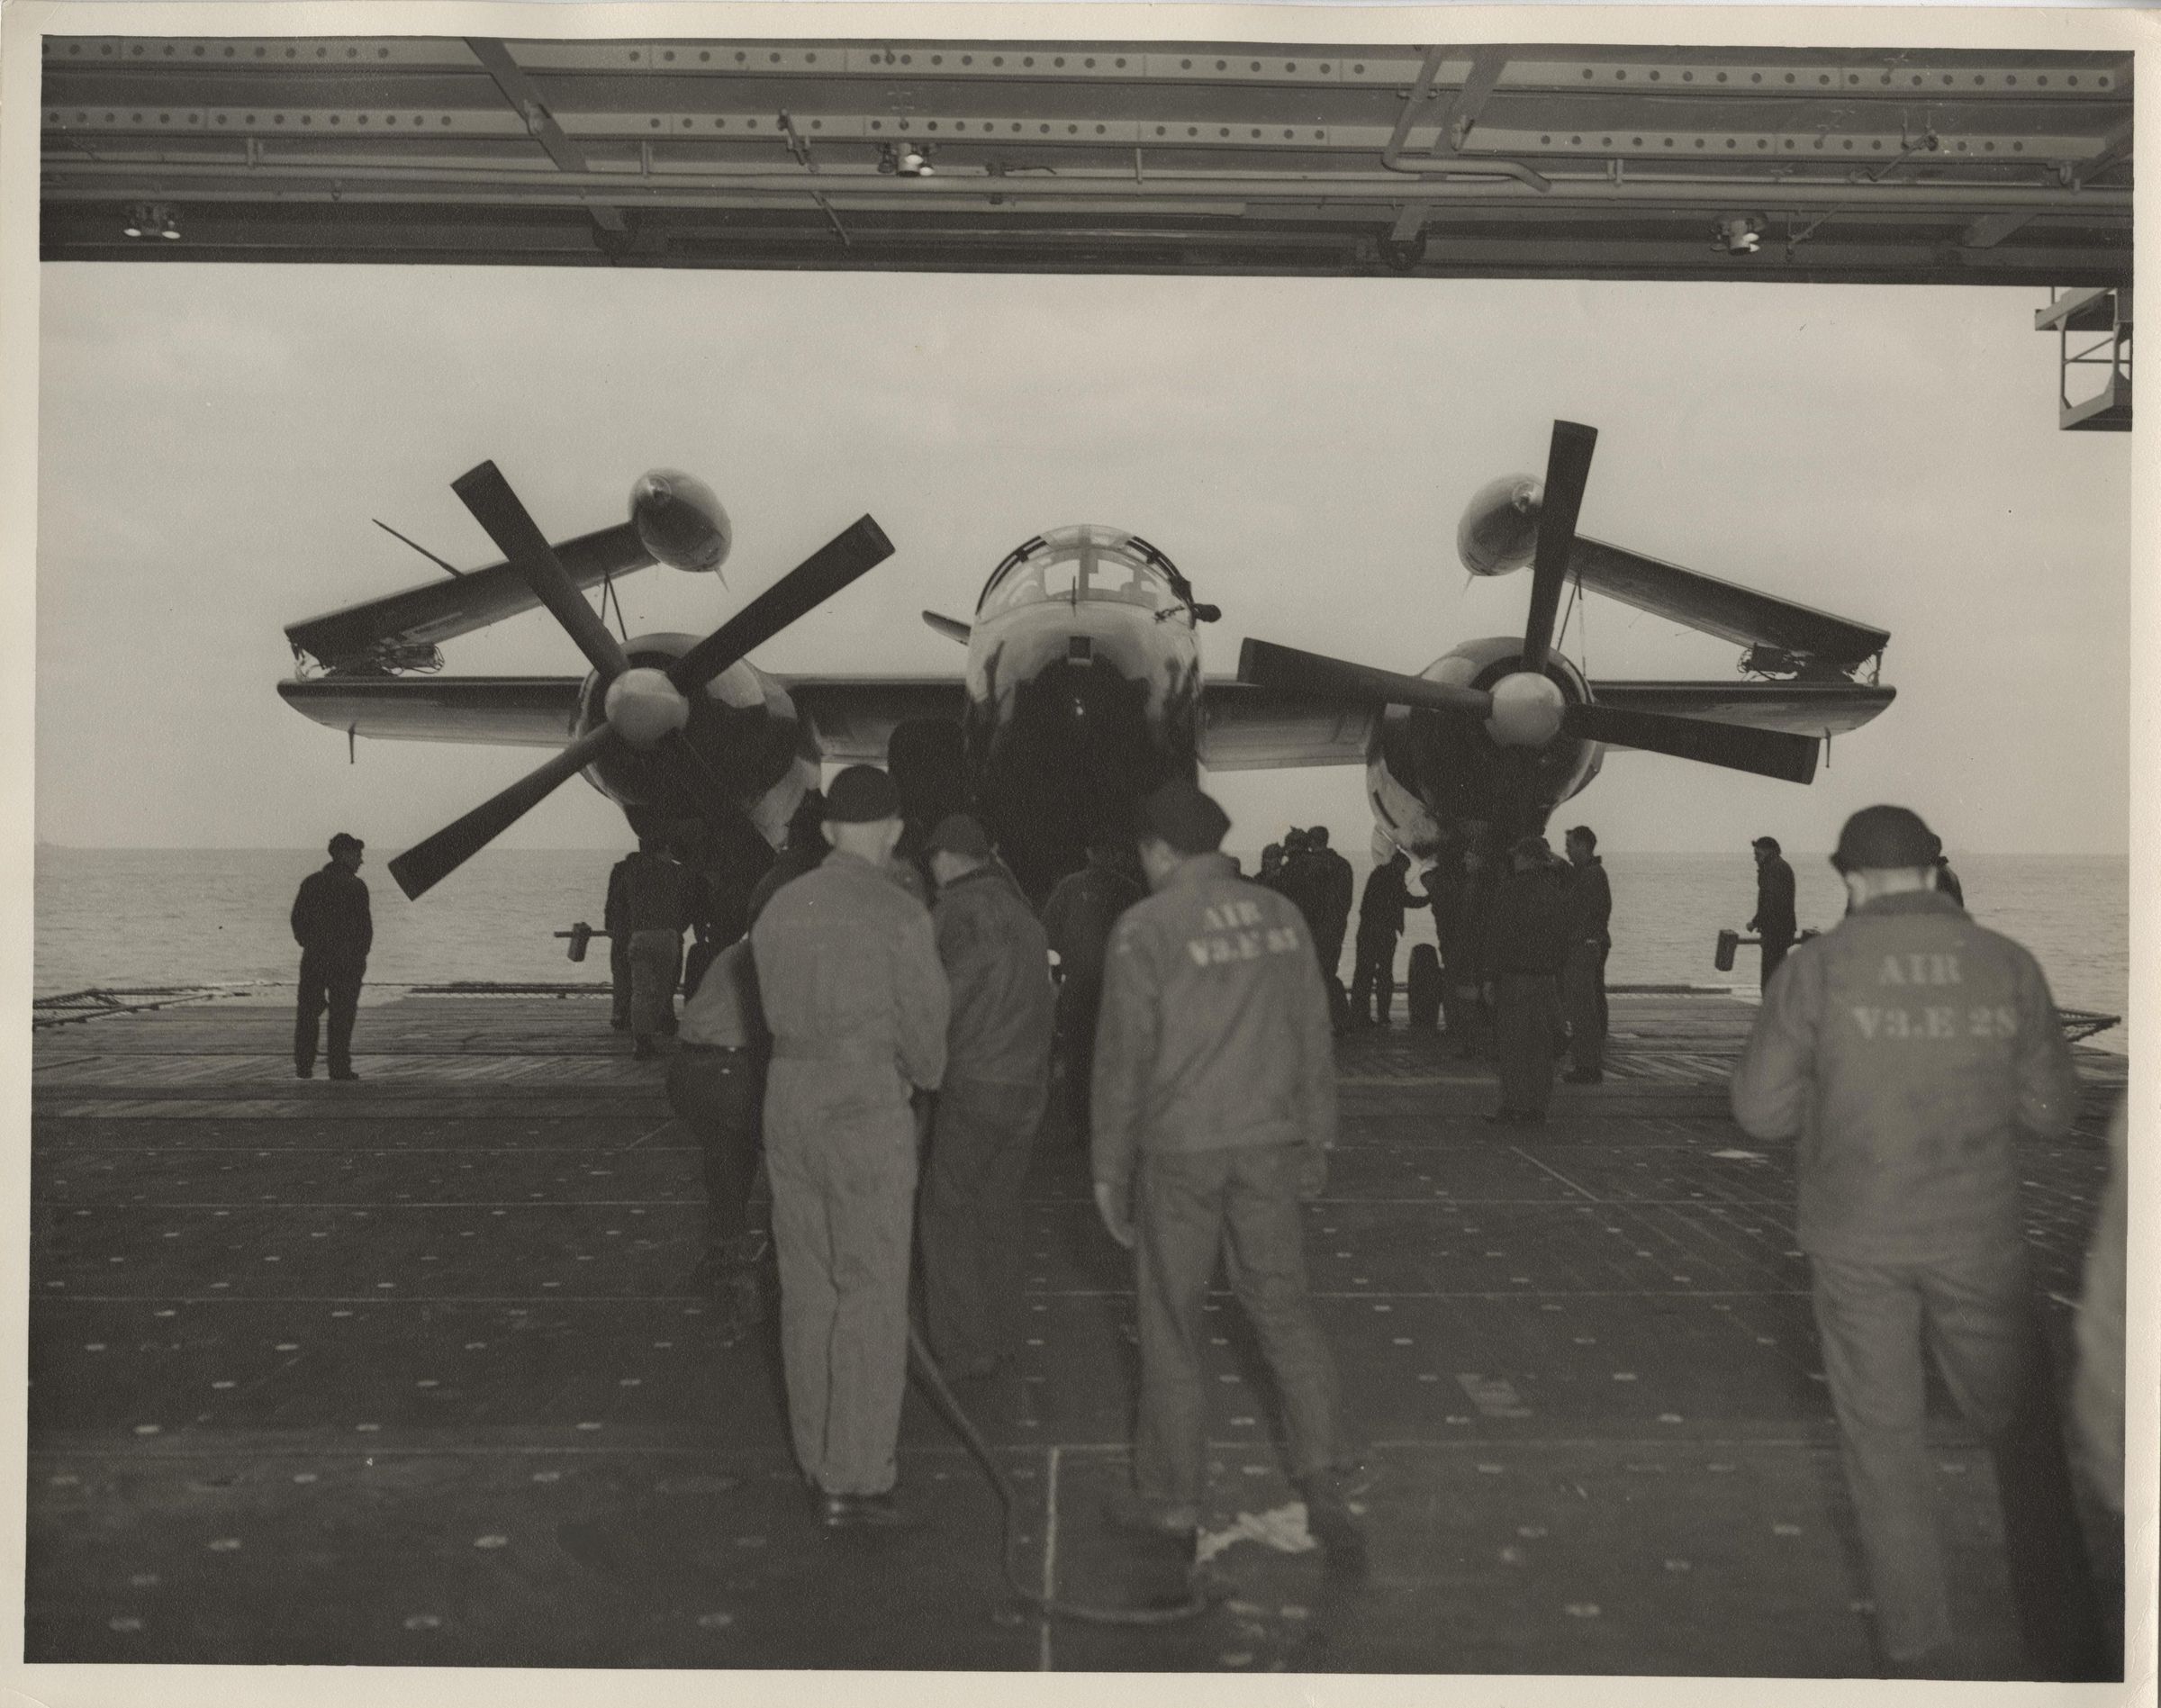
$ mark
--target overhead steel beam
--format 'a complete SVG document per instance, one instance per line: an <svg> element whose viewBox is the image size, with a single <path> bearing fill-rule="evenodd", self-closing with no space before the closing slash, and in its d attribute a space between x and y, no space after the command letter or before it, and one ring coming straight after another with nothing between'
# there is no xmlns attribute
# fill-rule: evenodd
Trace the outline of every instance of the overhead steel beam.
<svg viewBox="0 0 2161 1708"><path fill-rule="evenodd" d="M466 45L521 119L529 133L538 141L560 171L582 175L591 170L585 153L569 139L534 85L502 41L484 38L466 38ZM620 237L628 229L621 211L607 203L596 202L588 205L593 222L604 231Z"/></svg>

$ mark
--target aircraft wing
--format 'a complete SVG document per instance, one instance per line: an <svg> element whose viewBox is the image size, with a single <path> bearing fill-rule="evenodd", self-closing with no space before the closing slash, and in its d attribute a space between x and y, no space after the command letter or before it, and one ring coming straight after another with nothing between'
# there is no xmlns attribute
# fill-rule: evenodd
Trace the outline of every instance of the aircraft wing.
<svg viewBox="0 0 2161 1708"><path fill-rule="evenodd" d="M291 646L329 667L366 660L380 646L430 646L538 607L538 601L519 571L506 562L430 581L289 625L285 631ZM655 563L632 523L626 522L556 544L555 553L578 588L591 588L609 576L631 573Z"/></svg>
<svg viewBox="0 0 2161 1708"><path fill-rule="evenodd" d="M291 680L278 683L280 696L307 718L333 728L371 737L561 748L573 737L582 677L449 677L386 676Z"/></svg>
<svg viewBox="0 0 2161 1708"><path fill-rule="evenodd" d="M1254 685L1238 681L1215 681L1204 688L1200 762L1212 772L1365 764L1379 706Z"/></svg>
<svg viewBox="0 0 2161 1708"><path fill-rule="evenodd" d="M959 676L935 677L863 676L776 676L815 737L821 756L827 763L886 764L888 741L896 724L918 719L963 720L966 704L965 691Z"/></svg>
<svg viewBox="0 0 2161 1708"><path fill-rule="evenodd" d="M1578 535L1569 559L1569 573L1580 576L1583 585L1628 605L1746 646L1759 643L1805 655L1849 673L1885 649L1890 638L1888 632Z"/></svg>
<svg viewBox="0 0 2161 1708"><path fill-rule="evenodd" d="M1733 680L1710 682L1638 681L1595 682L1589 684L1595 703L1621 709L1650 712L1816 737L1846 733L1868 722L1891 703L1896 691L1891 687L1844 682Z"/></svg>

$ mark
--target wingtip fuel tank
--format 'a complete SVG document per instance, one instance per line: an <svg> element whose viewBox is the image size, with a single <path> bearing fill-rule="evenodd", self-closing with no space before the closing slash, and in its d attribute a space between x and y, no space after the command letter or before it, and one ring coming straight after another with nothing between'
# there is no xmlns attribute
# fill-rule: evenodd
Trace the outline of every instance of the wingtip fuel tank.
<svg viewBox="0 0 2161 1708"><path fill-rule="evenodd" d="M732 524L712 489L694 477L673 469L656 469L641 476L632 487L629 518L644 547L657 562L687 572L718 572L732 547Z"/></svg>

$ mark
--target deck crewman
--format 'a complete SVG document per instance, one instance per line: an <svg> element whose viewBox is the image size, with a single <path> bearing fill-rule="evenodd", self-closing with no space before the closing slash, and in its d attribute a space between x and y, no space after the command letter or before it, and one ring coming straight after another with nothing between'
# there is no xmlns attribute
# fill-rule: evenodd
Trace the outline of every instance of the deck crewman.
<svg viewBox="0 0 2161 1708"><path fill-rule="evenodd" d="M623 908L625 927L628 934L632 986L631 1014L635 1059L648 1060L658 1054L659 1040L675 1031L674 998L683 971L683 935L694 918L698 903L696 874L676 859L662 837L641 836L639 850L626 860Z"/></svg>
<svg viewBox="0 0 2161 1708"><path fill-rule="evenodd" d="M1760 983L1765 990L1797 936L1795 877L1790 865L1784 860L1777 838L1765 835L1755 839L1751 845L1758 870L1758 897L1756 911L1746 928L1759 932L1761 953Z"/></svg>
<svg viewBox="0 0 2161 1708"><path fill-rule="evenodd" d="M1605 972L1611 944L1612 891L1606 872L1596 852L1596 836L1589 827L1580 825L1568 831L1563 844L1572 873L1566 899L1566 951L1560 990L1564 1017L1569 1026L1570 1069L1565 1077L1570 1083L1591 1084L1602 1081L1604 1052L1609 1025Z"/></svg>
<svg viewBox="0 0 2161 1708"><path fill-rule="evenodd" d="M764 1135L782 1291L782 1342L792 1438L800 1467L823 1498L823 1521L833 1526L897 1524L895 1449L905 1381L909 1285L918 1148L910 1092L935 1090L944 1077L950 998L928 914L888 872L901 830L900 798L884 772L860 764L841 771L826 796L825 831L834 851L816 868L773 893L749 934L761 997L773 1043L764 1108Z"/></svg>
<svg viewBox="0 0 2161 1708"><path fill-rule="evenodd" d="M312 1079L321 1019L328 1009L327 1054L330 1079L350 1082L360 1078L351 1066L350 1044L372 937L372 917L367 887L357 874L365 853L360 838L340 831L329 839L327 864L303 880L291 909L290 927L302 950L294 1052L296 1077Z"/></svg>
<svg viewBox="0 0 2161 1708"><path fill-rule="evenodd" d="M1526 836L1511 848L1512 874L1495 890L1486 929L1484 972L1494 1018L1500 1087L1499 1105L1486 1118L1502 1125L1533 1125L1543 1123L1551 1092L1559 1016L1558 978L1566 953L1566 896L1545 837Z"/></svg>
<svg viewBox="0 0 2161 1708"><path fill-rule="evenodd" d="M614 1031L628 1031L631 1028L632 978L626 881L633 855L626 855L610 868L603 916L603 930L608 934L611 990L610 1026Z"/></svg>
<svg viewBox="0 0 2161 1708"><path fill-rule="evenodd" d="M2022 946L1977 926L1933 887L1933 846L1923 821L1903 807L1869 807L1847 820L1834 857L1852 905L1844 921L1791 957L1770 982L1731 1090L1735 1118L1754 1137L1796 1141L1796 1243L1810 1255L1815 1316L1886 1670L1900 1676L1954 1676L1958 1663L1925 1414L1924 1355L1931 1351L1958 1405L1993 1448L2012 1593L2030 1660L2044 1679L2113 1677L2074 1500L2053 1381L2033 1309L2013 1143L2017 1130L2061 1141L2078 1113L2079 1082L2042 971Z"/></svg>
<svg viewBox="0 0 2161 1708"><path fill-rule="evenodd" d="M706 1199L704 1246L692 1285L717 1296L723 1313L719 1333L723 1344L732 1344L764 1318L766 1302L764 1264L771 1244L766 1230L751 1225L749 1204L758 1161L769 1034L764 1026L750 941L740 935L711 956L684 1004L679 1025L678 1049L668 1067L667 1092L671 1107L699 1143Z"/></svg>
<svg viewBox="0 0 2161 1708"><path fill-rule="evenodd" d="M1189 783L1172 782L1144 802L1140 854L1153 893L1120 919L1107 966L1093 1092L1092 1164L1098 1207L1112 1237L1135 1252L1142 1374L1131 1492L1112 1505L1115 1523L1190 1547L1198 1528L1206 1454L1207 1406L1202 1377L1204 1299L1227 1241L1229 1277L1281 1395L1294 1482L1307 1503L1309 1528L1343 1564L1359 1564L1363 1548L1345 1499L1336 1371L1308 1298L1299 1200L1320 1192L1338 1116L1329 1008L1303 920L1294 907L1260 885L1234 878L1219 847L1229 823L1217 803Z"/></svg>
<svg viewBox="0 0 2161 1708"><path fill-rule="evenodd" d="M1076 1140L1085 1143L1089 1121L1089 1096L1106 949L1118 917L1144 894L1127 870L1131 856L1127 846L1106 833L1092 839L1084 868L1062 879L1045 899L1041 919L1050 949L1058 956L1056 1028L1062 1086L1062 1102Z"/></svg>
<svg viewBox="0 0 2161 1708"><path fill-rule="evenodd" d="M1425 898L1412 899L1407 888L1408 856L1398 847L1369 874L1361 901L1354 976L1350 999L1352 1024L1388 1027L1395 988L1394 958L1404 928L1406 911L1426 906Z"/></svg>
<svg viewBox="0 0 2161 1708"><path fill-rule="evenodd" d="M1327 984L1334 1018L1339 1028L1348 1022L1348 1001L1340 976L1340 964L1353 901L1353 874L1349 862L1329 845L1331 835L1325 825L1309 827L1307 836L1307 858L1316 911L1307 915L1313 925L1318 958Z"/></svg>
<svg viewBox="0 0 2161 1708"><path fill-rule="evenodd" d="M1024 1190L1035 1134L1044 1115L1055 1018L1046 935L1009 875L993 859L990 840L979 820L955 812L935 826L926 845L938 892L932 914L936 942L951 990L945 1072L936 1103L919 1207L926 1327L934 1354L945 1374L963 1380L987 1378L1017 1355L1022 1342Z"/></svg>

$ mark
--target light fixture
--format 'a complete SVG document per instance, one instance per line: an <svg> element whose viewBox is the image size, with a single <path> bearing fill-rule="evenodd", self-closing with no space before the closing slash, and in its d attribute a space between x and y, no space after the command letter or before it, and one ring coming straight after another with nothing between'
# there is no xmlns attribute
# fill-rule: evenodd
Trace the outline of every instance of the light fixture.
<svg viewBox="0 0 2161 1708"><path fill-rule="evenodd" d="M162 239L177 240L182 235L170 209L163 204L138 203L132 207L122 227L122 235L131 239L140 239L154 230Z"/></svg>
<svg viewBox="0 0 2161 1708"><path fill-rule="evenodd" d="M1734 215L1722 218L1715 222L1713 231L1713 249L1716 251L1732 255L1750 255L1759 251L1766 221L1759 215Z"/></svg>

